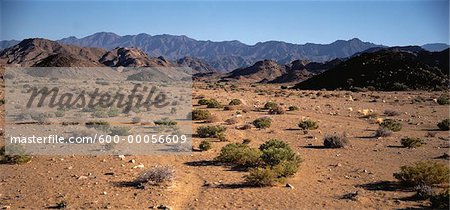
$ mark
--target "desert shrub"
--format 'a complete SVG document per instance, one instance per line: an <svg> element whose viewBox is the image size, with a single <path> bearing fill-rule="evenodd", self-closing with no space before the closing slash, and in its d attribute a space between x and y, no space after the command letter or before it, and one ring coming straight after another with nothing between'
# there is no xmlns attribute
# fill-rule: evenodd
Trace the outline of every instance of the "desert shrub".
<svg viewBox="0 0 450 210"><path fill-rule="evenodd" d="M247 184L251 186L263 187L268 186L273 186L277 181L275 172L273 171L269 168L263 168L257 167L259 168L254 168L249 170L249 174L248 174L244 176L245 182Z"/></svg>
<svg viewBox="0 0 450 210"><path fill-rule="evenodd" d="M273 167L273 171L277 174L278 177L287 177L295 175L297 172L299 168L300 162L301 164L301 159L296 156L294 157L297 157L290 161L283 161Z"/></svg>
<svg viewBox="0 0 450 210"><path fill-rule="evenodd" d="M28 155L24 148L20 145L13 144L9 144L0 148L0 163L5 164L23 164L28 162L31 160L31 156ZM6 154L6 150L8 150L8 154Z"/></svg>
<svg viewBox="0 0 450 210"><path fill-rule="evenodd" d="M224 106L224 109L225 111L234 110L236 109L236 107L231 105L226 105L228 106Z"/></svg>
<svg viewBox="0 0 450 210"><path fill-rule="evenodd" d="M262 150L266 150L272 148L278 148L287 149L291 149L289 145L286 142L275 139L271 139L260 145L259 149Z"/></svg>
<svg viewBox="0 0 450 210"><path fill-rule="evenodd" d="M270 109L268 113L272 115L283 114L285 113L285 110L280 106L275 107L277 108L271 109Z"/></svg>
<svg viewBox="0 0 450 210"><path fill-rule="evenodd" d="M450 196L450 192L447 188L447 190L441 193L434 195L430 197L431 207L434 209L449 209L449 202Z"/></svg>
<svg viewBox="0 0 450 210"><path fill-rule="evenodd" d="M198 134L200 138L217 138L219 134L225 132L226 128L222 126L214 125L210 125L208 126L201 126L197 128L197 134Z"/></svg>
<svg viewBox="0 0 450 210"><path fill-rule="evenodd" d="M228 141L228 140L224 132L220 132L216 134L216 138L220 141Z"/></svg>
<svg viewBox="0 0 450 210"><path fill-rule="evenodd" d="M209 99L203 98L199 100L198 103L200 105L208 105L209 101Z"/></svg>
<svg viewBox="0 0 450 210"><path fill-rule="evenodd" d="M109 110L104 108L98 107L94 108L94 109L92 113L92 117L101 118L108 118L109 116L108 111ZM87 111L89 111L88 109Z"/></svg>
<svg viewBox="0 0 450 210"><path fill-rule="evenodd" d="M327 135L329 136L325 136L323 144L324 144L324 147L329 148L342 148L346 146L349 143L347 137L344 135Z"/></svg>
<svg viewBox="0 0 450 210"><path fill-rule="evenodd" d="M279 106L278 105L278 104L274 102L268 102L264 105L264 109L270 109L268 110L273 109Z"/></svg>
<svg viewBox="0 0 450 210"><path fill-rule="evenodd" d="M414 148L422 146L422 145L426 143L421 139L420 138L416 138L406 137L407 138L402 138L401 141L402 146L405 147L410 148Z"/></svg>
<svg viewBox="0 0 450 210"><path fill-rule="evenodd" d="M91 122L86 122L85 125L87 128L93 128L97 130L104 131L108 131L110 128L110 124L108 122L104 121L89 121Z"/></svg>
<svg viewBox="0 0 450 210"><path fill-rule="evenodd" d="M173 168L166 166L156 166L140 175L135 181L135 183L144 184L146 183L152 185L161 185L170 182L174 179L175 173L173 169Z"/></svg>
<svg viewBox="0 0 450 210"><path fill-rule="evenodd" d="M224 106L222 105L218 102L218 101L214 99L210 99L207 105L207 108L221 108Z"/></svg>
<svg viewBox="0 0 450 210"><path fill-rule="evenodd" d="M290 111L298 111L299 109L299 107L295 106L289 106L288 109Z"/></svg>
<svg viewBox="0 0 450 210"><path fill-rule="evenodd" d="M210 141L203 140L199 145L199 149L202 151L206 151L211 149L212 147L212 145Z"/></svg>
<svg viewBox="0 0 450 210"><path fill-rule="evenodd" d="M196 109L192 111L192 120L204 120L208 118L208 117L211 116L210 112L208 110L204 110Z"/></svg>
<svg viewBox="0 0 450 210"><path fill-rule="evenodd" d="M263 117L255 119L252 123L256 128L269 128L271 126L272 120L271 118L267 117Z"/></svg>
<svg viewBox="0 0 450 210"><path fill-rule="evenodd" d="M241 144L231 143L233 144L228 144L222 148L219 154L214 160L219 162L232 164L249 167L259 165L261 161L260 158L261 152L257 149L249 147L247 144Z"/></svg>
<svg viewBox="0 0 450 210"><path fill-rule="evenodd" d="M34 112L30 114L31 119L35 120L38 124L44 124L48 122L50 117L51 117L50 115L46 113Z"/></svg>
<svg viewBox="0 0 450 210"><path fill-rule="evenodd" d="M386 128L380 127L375 131L375 135L373 136L378 137L387 137L392 135L392 131Z"/></svg>
<svg viewBox="0 0 450 210"><path fill-rule="evenodd" d="M439 162L433 161L423 161L415 163L413 166L403 166L400 168L400 172L392 174L398 180L399 180L402 185L409 187L413 187L418 185L423 184L431 186L438 184L444 183L448 183L450 174L450 171L447 165Z"/></svg>
<svg viewBox="0 0 450 210"><path fill-rule="evenodd" d="M155 125L169 126L173 126L177 125L177 122L168 118L164 118L159 120L154 121Z"/></svg>
<svg viewBox="0 0 450 210"><path fill-rule="evenodd" d="M250 124L246 124L238 128L241 130L247 130L252 128L252 125Z"/></svg>
<svg viewBox="0 0 450 210"><path fill-rule="evenodd" d="M304 130L314 130L318 128L318 123L312 120L308 119L303 119L305 120L300 121L298 124L299 127Z"/></svg>
<svg viewBox="0 0 450 210"><path fill-rule="evenodd" d="M450 119L445 119L443 120L437 124L438 128L443 131L447 131L450 130Z"/></svg>
<svg viewBox="0 0 450 210"><path fill-rule="evenodd" d="M261 158L263 162L273 168L276 173L277 173L278 177L284 177L293 175L297 172L299 164L301 163L301 159L292 149L286 142L275 139L271 139L260 145L259 149L262 151Z"/></svg>
<svg viewBox="0 0 450 210"><path fill-rule="evenodd" d="M110 117L115 117L120 115L120 111L116 108L115 107L111 107L107 112L107 115Z"/></svg>
<svg viewBox="0 0 450 210"><path fill-rule="evenodd" d="M59 118L62 117L66 116L65 115L65 112L62 110L58 110L55 112L55 116Z"/></svg>
<svg viewBox="0 0 450 210"><path fill-rule="evenodd" d="M242 104L242 101L239 99L232 99L229 103L229 105L234 106L234 105L238 105Z"/></svg>
<svg viewBox="0 0 450 210"><path fill-rule="evenodd" d="M401 114L400 112L393 110L385 110L384 113L386 116L397 116Z"/></svg>
<svg viewBox="0 0 450 210"><path fill-rule="evenodd" d="M131 120L132 123L137 124L135 123L140 123L141 122L141 118L137 116L135 118L134 116Z"/></svg>
<svg viewBox="0 0 450 210"><path fill-rule="evenodd" d="M392 119L385 119L381 124L380 122L380 126L383 128L389 129L390 130L394 132L397 132L401 130L402 129L402 125L401 123L396 121Z"/></svg>
<svg viewBox="0 0 450 210"><path fill-rule="evenodd" d="M437 103L440 105L446 105L450 104L450 102L449 97L445 95L441 95L441 96L437 98Z"/></svg>
<svg viewBox="0 0 450 210"><path fill-rule="evenodd" d="M130 135L130 129L131 128L127 127L116 126L111 128L111 135L114 136L116 135L121 136L125 136Z"/></svg>
<svg viewBox="0 0 450 210"><path fill-rule="evenodd" d="M230 118L226 120L225 119L225 123L229 125L233 125L237 123L238 123L238 119L236 118Z"/></svg>
<svg viewBox="0 0 450 210"><path fill-rule="evenodd" d="M430 198L433 194L433 191L431 186L424 184L420 184L416 186L415 185L414 189L416 192L416 198L422 199L426 199Z"/></svg>

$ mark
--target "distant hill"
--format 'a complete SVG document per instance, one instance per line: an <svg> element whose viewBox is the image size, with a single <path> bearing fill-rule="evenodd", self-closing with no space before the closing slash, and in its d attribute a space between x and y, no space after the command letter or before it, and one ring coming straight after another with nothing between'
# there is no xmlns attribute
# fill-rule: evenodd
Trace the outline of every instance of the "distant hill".
<svg viewBox="0 0 450 210"><path fill-rule="evenodd" d="M116 48L112 50L105 53L99 60L99 62L107 66L116 67L122 66L127 67L170 67L174 65L162 57L157 58L151 57L137 48L126 48L122 47L120 48Z"/></svg>
<svg viewBox="0 0 450 210"><path fill-rule="evenodd" d="M321 74L299 83L293 87L299 89L311 89L315 90L322 89L344 89L348 90L356 88L365 88L370 87L377 90L382 90L386 91L411 89L416 90L433 90L448 89L449 85L449 49L439 52L428 52L419 47L394 47L361 54L352 58Z"/></svg>
<svg viewBox="0 0 450 210"><path fill-rule="evenodd" d="M187 56L187 57L182 58L177 61L177 64L181 66L186 66L192 68L192 69L194 72L195 73L208 73L217 72L217 70L205 61L201 59L191 57Z"/></svg>
<svg viewBox="0 0 450 210"><path fill-rule="evenodd" d="M19 43L21 41L13 40L3 40L5 41L0 41L0 50L2 50L12 46Z"/></svg>
<svg viewBox="0 0 450 210"><path fill-rule="evenodd" d="M61 44L57 42L39 38L35 38L33 39L26 39L15 45L0 52L0 64L7 65L16 65L25 67L34 66L54 66L63 67L80 66L84 67L87 66L102 66L98 62L98 58L105 53L105 50L96 48L86 48L75 46Z"/></svg>
<svg viewBox="0 0 450 210"><path fill-rule="evenodd" d="M250 83L259 82L268 82L277 78L281 76L286 73L286 66L280 65L276 62L272 60L257 61L254 65L244 68L240 68L233 71L222 78L225 80L238 80L242 82L252 82Z"/></svg>
<svg viewBox="0 0 450 210"><path fill-rule="evenodd" d="M443 43L429 43L431 44L427 44L420 46L424 49L431 52L438 52L446 49L450 47L450 45Z"/></svg>
<svg viewBox="0 0 450 210"><path fill-rule="evenodd" d="M318 62L323 62L337 58L344 58L367 49L382 46L371 43L362 41L358 39L344 40L339 40L329 44L317 44L309 43L302 45L276 41L260 42L254 45L247 45L238 41L225 41L219 42L195 40L186 36L165 35L157 35L153 36L146 34L120 36L116 34L107 32L101 32L82 38L71 37L58 40L60 43L71 44L86 47L95 47L104 48L110 50L119 47L133 47L140 48L150 56L156 57L163 56L170 60L177 60L187 56L203 59L215 68L221 71L229 71L250 65L258 61L268 59L276 61L280 63L289 63L294 60L300 59Z"/></svg>
<svg viewBox="0 0 450 210"><path fill-rule="evenodd" d="M330 69L336 66L343 61L340 59L336 59L324 63L312 62L305 62L301 60L297 60L286 66L286 73L270 81L270 83L290 83L303 81L321 73Z"/></svg>

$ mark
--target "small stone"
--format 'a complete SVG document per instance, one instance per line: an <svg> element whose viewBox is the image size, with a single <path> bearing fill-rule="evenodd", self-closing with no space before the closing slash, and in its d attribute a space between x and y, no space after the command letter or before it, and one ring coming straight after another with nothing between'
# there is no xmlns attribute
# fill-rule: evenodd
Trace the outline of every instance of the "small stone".
<svg viewBox="0 0 450 210"><path fill-rule="evenodd" d="M294 186L288 183L287 182L286 187L287 187L291 189L294 189Z"/></svg>
<svg viewBox="0 0 450 210"><path fill-rule="evenodd" d="M82 179L87 179L89 177L82 175L77 178L77 179L81 180Z"/></svg>
<svg viewBox="0 0 450 210"><path fill-rule="evenodd" d="M118 155L118 156L120 160L124 160L125 159L125 155Z"/></svg>
<svg viewBox="0 0 450 210"><path fill-rule="evenodd" d="M133 159L128 162L132 163L135 163L135 160Z"/></svg>
<svg viewBox="0 0 450 210"><path fill-rule="evenodd" d="M107 195L107 192L105 191L101 194L103 195Z"/></svg>
<svg viewBox="0 0 450 210"><path fill-rule="evenodd" d="M132 169L140 168L144 168L144 165L142 164L138 164L140 165L133 166Z"/></svg>

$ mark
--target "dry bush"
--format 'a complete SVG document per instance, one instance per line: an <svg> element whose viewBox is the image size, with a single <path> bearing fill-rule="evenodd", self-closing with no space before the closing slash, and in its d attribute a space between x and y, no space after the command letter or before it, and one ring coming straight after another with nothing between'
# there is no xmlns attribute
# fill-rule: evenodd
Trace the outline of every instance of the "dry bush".
<svg viewBox="0 0 450 210"><path fill-rule="evenodd" d="M174 179L175 173L174 169L172 167L164 166L156 166L140 175L135 181L137 183L141 184L160 185L165 184L170 182Z"/></svg>
<svg viewBox="0 0 450 210"><path fill-rule="evenodd" d="M343 148L347 146L349 142L346 136L344 135L327 135L329 136L325 136L323 144L324 144L324 147L329 148Z"/></svg>
<svg viewBox="0 0 450 210"><path fill-rule="evenodd" d="M402 138L401 141L402 146L408 148L416 148L421 146L426 143L421 139L419 138L404 137L406 138Z"/></svg>

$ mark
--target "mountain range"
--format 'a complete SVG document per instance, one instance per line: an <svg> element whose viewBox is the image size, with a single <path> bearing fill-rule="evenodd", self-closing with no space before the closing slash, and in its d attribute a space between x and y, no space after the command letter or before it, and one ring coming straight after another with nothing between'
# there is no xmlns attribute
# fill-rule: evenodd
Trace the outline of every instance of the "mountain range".
<svg viewBox="0 0 450 210"><path fill-rule="evenodd" d="M187 57L199 59L206 63L214 69L222 72L226 72L252 65L258 61L268 59L273 60L281 64L288 64L295 60L308 60L314 62L324 62L338 58L345 58L368 49L385 46L362 41L356 38L348 40L338 40L329 44L315 44L311 43L301 44L295 44L278 41L259 42L254 45L248 45L235 40L233 41L220 41L220 42L196 40L183 35L179 36L166 34L153 36L145 33L121 36L110 32L100 32L81 38L77 38L73 36L57 40L60 43L74 45L82 47L89 47L100 48L110 50L120 47L133 47L138 48L150 56L154 57L158 57L162 56L167 59L175 61ZM423 48L430 51L440 51L448 47L448 44L424 44ZM10 41L0 41L0 50L19 43L19 41L12 40Z"/></svg>

